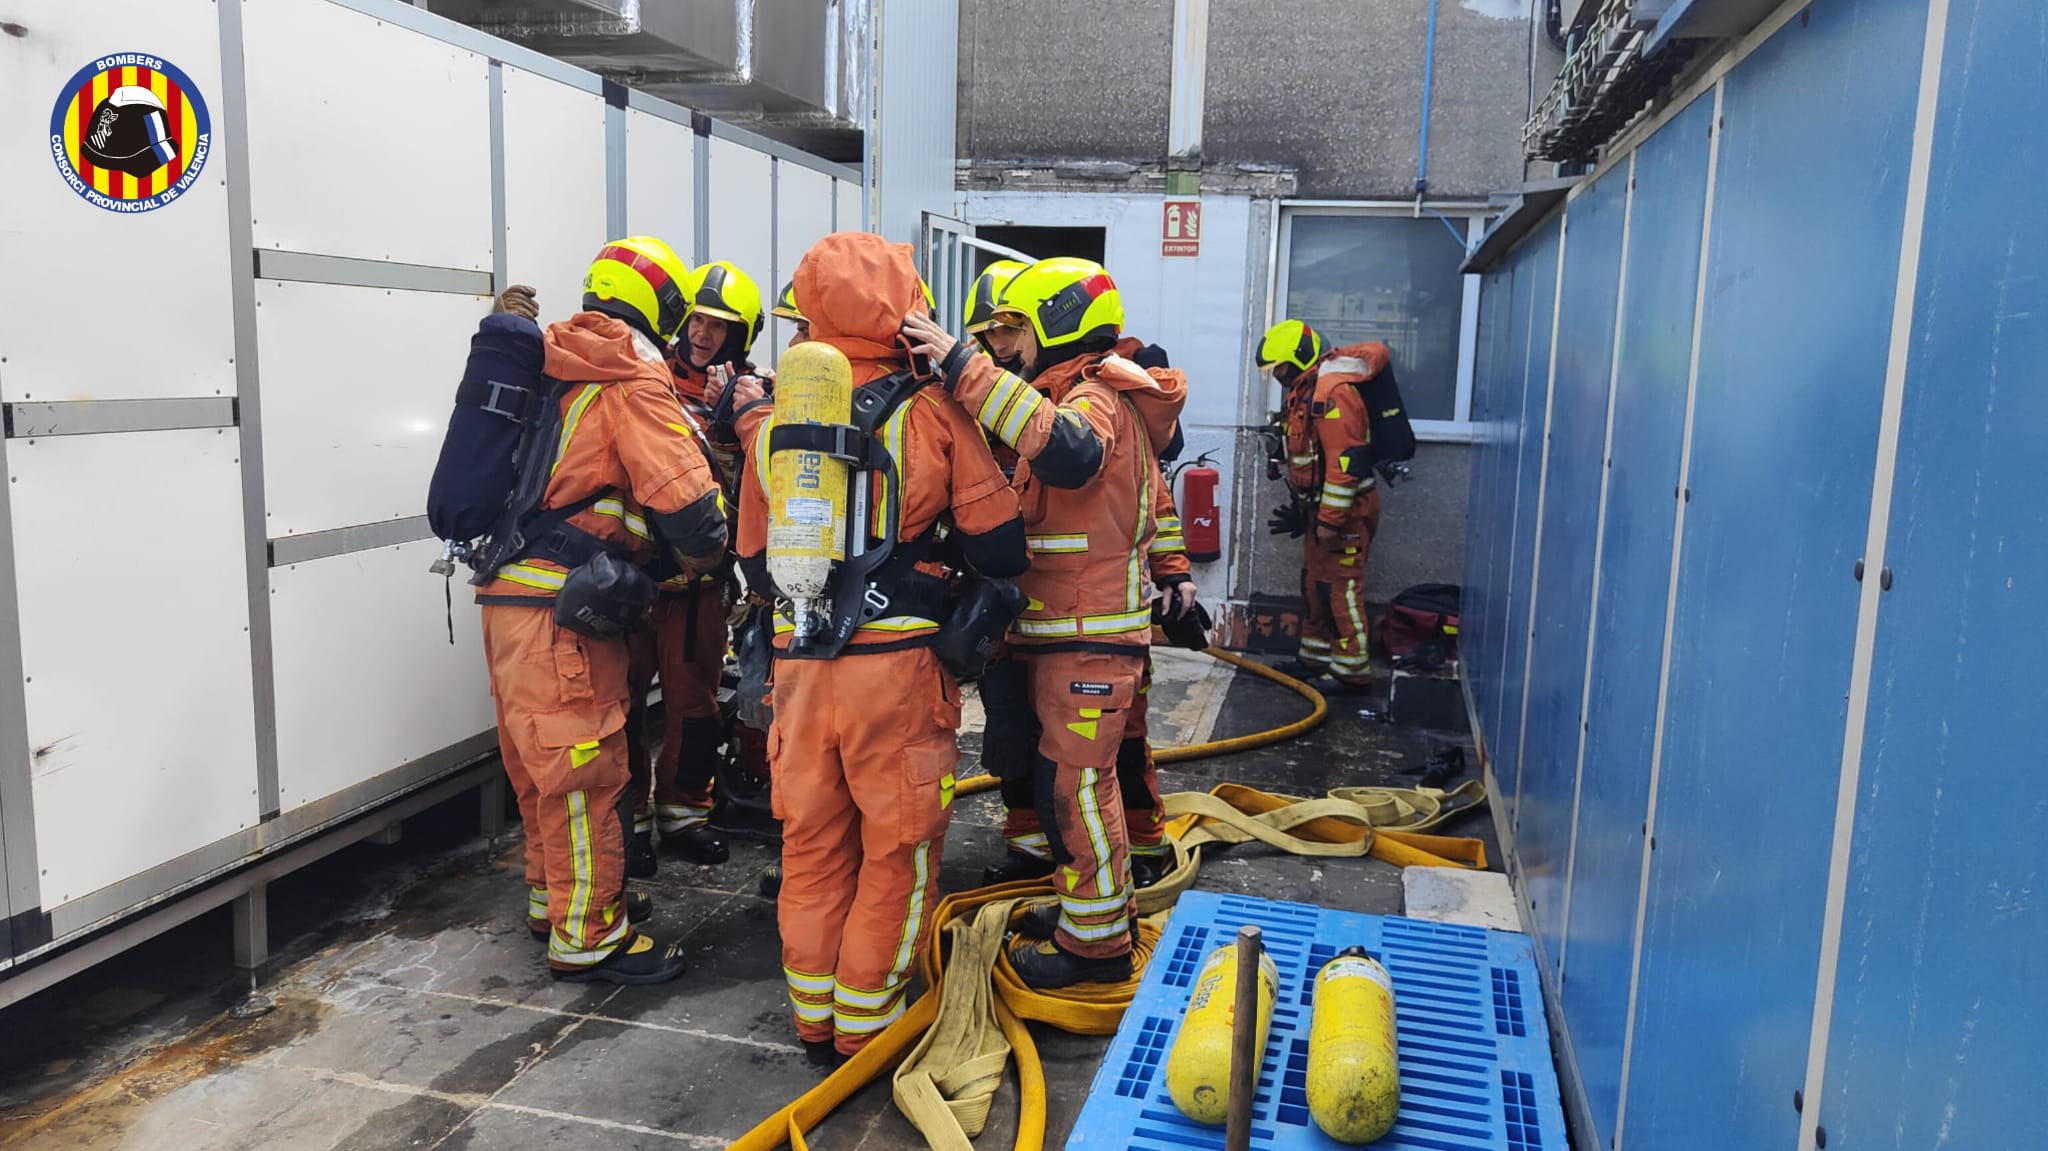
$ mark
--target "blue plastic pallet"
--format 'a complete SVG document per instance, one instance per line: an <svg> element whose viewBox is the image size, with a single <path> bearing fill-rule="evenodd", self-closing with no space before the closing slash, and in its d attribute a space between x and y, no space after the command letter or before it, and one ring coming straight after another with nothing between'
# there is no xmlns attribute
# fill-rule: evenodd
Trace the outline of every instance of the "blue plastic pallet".
<svg viewBox="0 0 2048 1151"><path fill-rule="evenodd" d="M1346 1148L1317 1129L1306 1108L1305 1079L1315 973L1341 949L1360 945L1387 968L1395 984L1401 1093L1400 1119L1387 1135L1369 1146L1387 1151L1569 1151L1532 949L1524 935L1205 892L1188 892L1181 899L1103 1062L1067 1146L1070 1150L1223 1148L1224 1129L1197 1124L1180 1114L1167 1093L1164 1065L1186 1007L1191 983L1205 956L1247 924L1258 926L1280 974L1280 987L1254 1102L1251 1146L1276 1151Z"/></svg>

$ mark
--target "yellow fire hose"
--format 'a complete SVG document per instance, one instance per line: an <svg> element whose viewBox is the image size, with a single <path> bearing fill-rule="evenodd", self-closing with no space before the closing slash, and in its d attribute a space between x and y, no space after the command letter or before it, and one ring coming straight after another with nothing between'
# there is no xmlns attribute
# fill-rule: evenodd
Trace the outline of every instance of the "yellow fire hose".
<svg viewBox="0 0 2048 1151"><path fill-rule="evenodd" d="M1027 906L1056 898L1048 880L1019 881L946 896L925 926L920 972L928 990L905 1012L834 1073L731 1144L731 1151L769 1151L785 1145L809 1151L803 1133L892 1066L894 1101L935 1151L972 1151L971 1138L983 1129L1006 1063L1015 1055L1020 1099L1016 1151L1041 1151L1045 1131L1045 1086L1037 1049L1023 1020L1036 1020L1077 1034L1113 1035L1132 998L1173 903L1194 883L1204 846L1259 841L1295 854L1338 857L1371 855L1400 866L1486 867L1485 851L1479 840L1418 834L1421 830L1485 801L1482 786L1472 782L1448 792L1425 789L1346 788L1316 800L1271 794L1226 783L1208 792L1164 795L1176 865L1162 881L1137 893L1138 924L1132 979L1117 985L1089 983L1046 992L1025 987L1009 964L1002 944L1011 921ZM1284 726L1236 738L1157 750L1155 763L1181 762L1269 745L1308 732L1327 718L1327 701L1308 685L1247 658L1211 646L1207 654L1295 691L1314 706L1310 716ZM955 795L973 794L999 785L987 775L962 780Z"/></svg>

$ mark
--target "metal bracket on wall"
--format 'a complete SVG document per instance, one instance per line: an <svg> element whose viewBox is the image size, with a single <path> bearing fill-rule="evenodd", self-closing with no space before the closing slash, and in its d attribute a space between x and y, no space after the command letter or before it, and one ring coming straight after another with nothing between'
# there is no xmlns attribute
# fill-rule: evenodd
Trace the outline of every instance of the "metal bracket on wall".
<svg viewBox="0 0 2048 1151"><path fill-rule="evenodd" d="M240 408L233 396L91 401L9 403L0 406L0 428L8 439L25 439L38 437L236 427Z"/></svg>
<svg viewBox="0 0 2048 1151"><path fill-rule="evenodd" d="M254 278L337 285L486 296L494 294L493 273L472 269L459 269L258 248L253 250Z"/></svg>
<svg viewBox="0 0 2048 1151"><path fill-rule="evenodd" d="M269 566L276 568L341 555L415 542L431 538L433 534L424 515L277 538L268 541Z"/></svg>

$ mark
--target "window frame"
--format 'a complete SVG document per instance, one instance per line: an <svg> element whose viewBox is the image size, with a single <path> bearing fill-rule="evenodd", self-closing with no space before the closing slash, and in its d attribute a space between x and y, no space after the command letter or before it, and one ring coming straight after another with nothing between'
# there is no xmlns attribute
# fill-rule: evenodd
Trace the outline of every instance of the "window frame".
<svg viewBox="0 0 2048 1151"><path fill-rule="evenodd" d="M1453 420L1413 419L1412 426L1420 442L1472 443L1477 441L1477 429L1470 416L1475 367L1481 275L1464 274L1457 347L1457 362ZM1293 221L1301 216L1331 216L1419 218L1422 214L1415 202L1287 199L1276 202L1277 225L1269 274L1271 310L1277 318L1284 312L1291 258ZM1466 223L1467 251L1482 235L1490 207L1483 201L1442 201L1424 203L1420 207Z"/></svg>

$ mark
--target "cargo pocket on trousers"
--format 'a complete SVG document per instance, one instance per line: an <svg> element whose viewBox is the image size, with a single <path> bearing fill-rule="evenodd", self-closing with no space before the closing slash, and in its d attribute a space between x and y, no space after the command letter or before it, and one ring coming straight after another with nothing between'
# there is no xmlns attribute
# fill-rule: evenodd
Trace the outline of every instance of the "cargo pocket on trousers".
<svg viewBox="0 0 2048 1151"><path fill-rule="evenodd" d="M560 699L565 703L578 703L594 699L595 695L590 658L584 646L587 640L573 632L556 626L554 630L553 656L554 670L559 683Z"/></svg>
<svg viewBox="0 0 2048 1151"><path fill-rule="evenodd" d="M526 757L528 770L541 795L553 798L575 791L590 790L620 783L630 774L625 755L602 756L601 741L624 730L626 710L622 703L613 702L602 705L535 712L527 717L534 754Z"/></svg>
<svg viewBox="0 0 2048 1151"><path fill-rule="evenodd" d="M958 747L955 730L941 729L905 746L900 805L898 810L899 842L908 846L942 836L950 820L956 785L955 771L958 761Z"/></svg>

